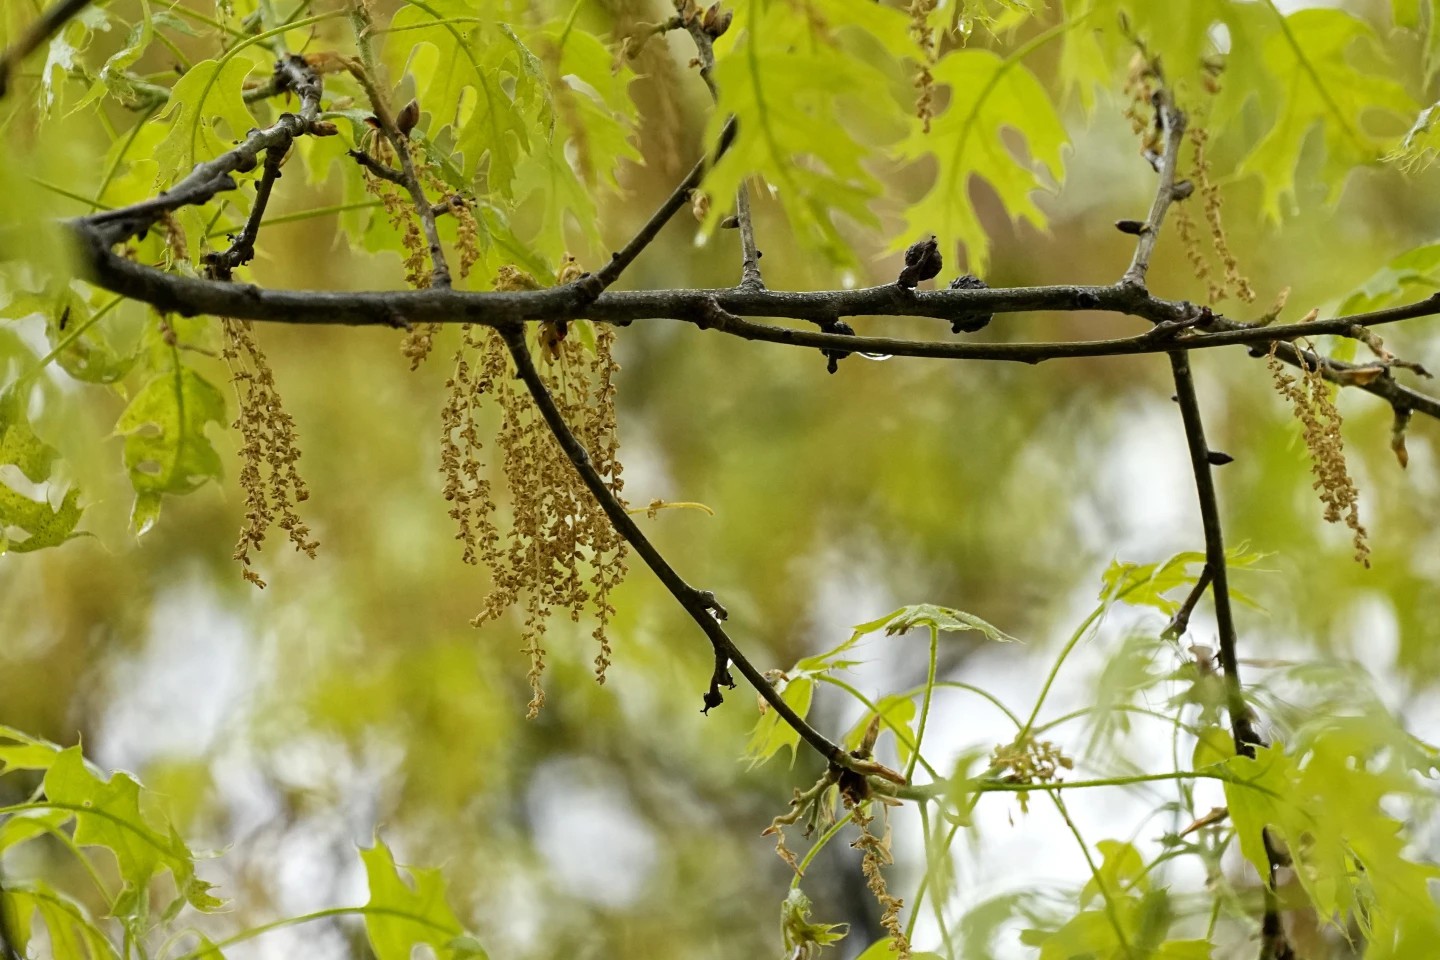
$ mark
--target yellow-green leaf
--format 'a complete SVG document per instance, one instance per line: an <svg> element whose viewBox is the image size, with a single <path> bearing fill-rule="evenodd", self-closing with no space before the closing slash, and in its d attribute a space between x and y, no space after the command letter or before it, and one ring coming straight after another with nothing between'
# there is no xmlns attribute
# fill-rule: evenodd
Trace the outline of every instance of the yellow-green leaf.
<svg viewBox="0 0 1440 960"><path fill-rule="evenodd" d="M1064 177L1062 150L1068 138L1052 100L1034 74L1013 55L1008 60L988 50L972 49L951 53L932 70L936 82L950 87L949 106L934 119L929 135L917 126L899 148L902 157L914 160L933 154L938 166L934 184L905 214L906 228L896 241L896 250L920 236L934 233L945 246L963 244L971 271L984 274L989 260L989 240L970 196L972 178L987 182L1012 220L1024 220L1043 230L1047 221L1031 195L1049 185L1044 175L1058 184ZM1030 156L1024 160L1007 146L1001 133L1005 128L1022 135Z"/></svg>

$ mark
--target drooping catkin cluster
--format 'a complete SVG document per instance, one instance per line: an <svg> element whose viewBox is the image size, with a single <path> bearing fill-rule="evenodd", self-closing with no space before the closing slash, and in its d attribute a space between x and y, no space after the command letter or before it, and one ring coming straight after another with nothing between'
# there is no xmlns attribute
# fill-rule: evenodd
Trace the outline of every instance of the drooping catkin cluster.
<svg viewBox="0 0 1440 960"><path fill-rule="evenodd" d="M508 350L497 332L465 325L448 388L450 393L442 415L441 468L465 562L487 567L493 587L472 623L477 627L518 607L523 609L522 648L530 660L531 718L544 703L545 636L552 610L567 610L575 623L587 609L595 613L596 677L603 684L611 656L609 630L615 611L610 594L625 576L627 548L550 432L528 392L515 377ZM619 499L624 485L615 423L614 332L598 324L593 353L572 330L553 331L544 343L539 372L560 411L612 493ZM501 531L494 484L486 468L497 468L510 500L509 530ZM492 452L485 449L480 422L487 406L499 412ZM512 268L502 269L496 289L523 288L529 279Z"/></svg>
<svg viewBox="0 0 1440 960"><path fill-rule="evenodd" d="M852 818L859 829L859 837L850 845L862 852L862 870L868 888L882 908L880 923L889 936L892 949L900 960L910 957L910 944L900 920L900 912L904 905L903 899L891 896L881 868L893 863L888 820L883 838L871 832L869 827L874 818L867 811L868 804L862 803L851 807Z"/></svg>
<svg viewBox="0 0 1440 960"><path fill-rule="evenodd" d="M263 589L267 584L252 568L251 550L259 551L272 524L284 529L297 550L314 559L318 545L296 511L296 504L307 500L310 494L296 467L300 454L293 419L283 408L268 361L255 340L250 320L222 319L226 342L222 353L229 366L237 394L239 415L233 425L242 435L240 482L246 501L245 522L236 545L234 558L242 563L242 577Z"/></svg>
<svg viewBox="0 0 1440 960"><path fill-rule="evenodd" d="M910 32L916 42L919 52L919 68L913 84L917 91L916 116L922 121L924 134L930 133L934 110L934 79L931 70L937 59L937 45L933 28L930 24L930 17L938 6L938 0L911 0L908 10L910 18Z"/></svg>
<svg viewBox="0 0 1440 960"><path fill-rule="evenodd" d="M1344 522L1352 532L1355 560L1366 567L1370 565L1366 529L1360 522L1358 510L1358 491L1348 473L1341 431L1342 417L1334 403L1330 386L1321 374L1318 360L1311 366L1304 351L1296 350L1301 372L1299 377L1290 375L1276 353L1278 343L1272 342L1267 358L1277 392L1291 403L1295 417L1302 424L1304 442L1310 454L1315 488L1324 507L1324 519L1331 523Z"/></svg>
<svg viewBox="0 0 1440 960"><path fill-rule="evenodd" d="M1194 178L1200 190L1206 220L1209 226L1211 242L1216 256L1224 266L1224 283L1209 280L1209 298L1212 305L1232 295L1248 304L1257 299L1248 279L1240 272L1238 260L1231 249L1223 224L1222 215L1223 204L1219 184L1211 177L1211 168L1207 153L1208 132L1198 124L1189 128L1189 136L1194 149Z"/></svg>
<svg viewBox="0 0 1440 960"><path fill-rule="evenodd" d="M1013 743L997 746L992 753L990 764L997 769L1011 771L1005 779L1019 783L1048 783L1058 779L1061 770L1072 770L1075 762L1054 742L1027 736ZM1017 796L1022 812L1028 812L1028 793L1020 792Z"/></svg>

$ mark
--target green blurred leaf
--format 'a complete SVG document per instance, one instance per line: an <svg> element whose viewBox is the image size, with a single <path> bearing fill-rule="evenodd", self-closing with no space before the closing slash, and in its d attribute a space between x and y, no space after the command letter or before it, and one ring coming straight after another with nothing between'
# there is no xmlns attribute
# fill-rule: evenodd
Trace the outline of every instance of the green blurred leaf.
<svg viewBox="0 0 1440 960"><path fill-rule="evenodd" d="M80 534L74 532L83 512L79 504L80 489L72 485L64 494L59 507L52 507L46 499L36 500L14 489L0 478L0 555L9 552L24 553L59 545ZM36 435L24 413L24 404L18 391L8 388L0 391L0 466L13 465L27 480L37 484L50 482L58 452ZM11 539L15 530L24 535L21 539Z"/></svg>
<svg viewBox="0 0 1440 960"><path fill-rule="evenodd" d="M242 97L245 78L257 67L244 53L219 60L205 60L195 64L172 87L168 104L152 122L167 129L166 135L153 152L161 181L167 182L178 174L187 173L199 161L227 150L256 123ZM230 139L221 138L218 126L222 121Z"/></svg>
<svg viewBox="0 0 1440 960"><path fill-rule="evenodd" d="M225 404L220 391L193 369L182 364L177 355L170 370L155 375L137 393L118 419L116 432L125 436L124 461L137 497L131 525L136 535L146 533L158 513L162 494L184 495L200 487L206 480L221 477L221 459L204 433L208 423L225 421Z"/></svg>
<svg viewBox="0 0 1440 960"><path fill-rule="evenodd" d="M433 948L439 960L485 957L476 940L467 935L447 902L444 879L436 869L409 869L410 882L399 870L388 847L377 837L373 848L361 848L359 852L366 871L369 893L365 922L367 937L377 960L410 960L414 946L425 944Z"/></svg>
<svg viewBox="0 0 1440 960"><path fill-rule="evenodd" d="M1286 16L1281 30L1267 38L1263 50L1264 67L1278 82L1254 90L1263 110L1273 118L1269 132L1256 143L1238 167L1238 175L1255 175L1262 181L1264 214L1275 222L1283 217L1282 202L1294 198L1295 176L1309 131L1320 126L1326 156L1319 173L1330 203L1335 202L1350 172L1357 166L1376 162L1390 150L1394 139L1375 135L1366 114L1385 113L1403 119L1414 115L1416 105L1400 83L1366 65L1360 67L1351 55L1356 46L1381 47L1369 23L1340 9L1304 9Z"/></svg>
<svg viewBox="0 0 1440 960"><path fill-rule="evenodd" d="M1440 242L1420 246L1400 254L1375 273L1343 300L1338 312L1343 315L1377 310L1403 302L1428 296L1440 288Z"/></svg>
<svg viewBox="0 0 1440 960"><path fill-rule="evenodd" d="M766 708L753 728L745 752L752 766L764 762L784 748L790 748L792 766L799 741L799 735L774 709ZM802 719L807 716L813 697L815 681L808 675L792 676L788 681L782 681L781 697Z"/></svg>
<svg viewBox="0 0 1440 960"><path fill-rule="evenodd" d="M1049 186L1041 171L1057 184L1064 181L1062 147L1069 141L1052 99L1035 75L1021 63L1019 52L1006 59L989 50L971 49L951 53L932 70L936 82L948 86L951 95L946 110L935 118L928 134L917 127L898 149L903 158L913 160L932 154L939 165L935 183L905 214L906 225L892 247L897 250L924 234L936 234L943 244L958 242L965 246L970 271L983 275L988 268L990 240L970 197L971 178L987 182L1012 220L1025 220L1043 230L1047 218L1032 200L1032 193ZM1022 159L1004 143L1002 129L1020 134L1028 146L1028 158Z"/></svg>
<svg viewBox="0 0 1440 960"><path fill-rule="evenodd" d="M855 16L884 43L904 44L905 17L892 7L875 4L836 3L824 18L800 16L788 3L751 1L735 8L735 20L723 41L735 38L733 49L719 49L714 74L719 100L706 131L707 142L716 142L728 117L734 116L738 126L731 147L707 175L703 188L713 201L703 227L711 232L733 208L733 199L742 182L757 175L772 185L799 242L824 254L833 263L855 264L853 246L841 235L835 218L838 213L863 226L876 227L880 224L868 203L882 194L881 183L863 166L870 153L843 124L852 103L884 104L886 111L893 111L886 74L864 58L853 55L840 36L849 16Z"/></svg>
<svg viewBox="0 0 1440 960"><path fill-rule="evenodd" d="M798 951L803 956L812 946L825 947L843 940L848 933L849 923L819 923L811 921L812 903L799 887L792 887L782 905L782 940L787 953Z"/></svg>
<svg viewBox="0 0 1440 960"><path fill-rule="evenodd" d="M145 914L149 880L162 870L170 870L177 888L192 907L208 913L224 905L209 893L211 886L195 877L194 856L167 822L155 827L142 811L142 791L139 783L127 774L118 772L103 780L88 768L78 746L63 750L45 773L43 787L47 800L69 811L75 820L74 840L80 846L102 846L112 852L126 887L118 903L111 908L118 915L136 916Z"/></svg>
<svg viewBox="0 0 1440 960"><path fill-rule="evenodd" d="M1106 839L1094 844L1103 857L1097 873L1083 886L1080 896L1080 903L1083 908L1102 895L1105 899L1116 900L1145 892L1148 888L1145 878L1145 863L1138 850L1130 843Z"/></svg>
<svg viewBox="0 0 1440 960"><path fill-rule="evenodd" d="M1395 951L1420 930L1440 930L1440 908L1429 893L1429 883L1440 876L1440 867L1408 859L1401 822L1388 814L1386 804L1418 791L1417 783L1405 775L1370 765L1369 748L1358 748L1356 739L1325 731L1307 741L1301 754L1291 754L1280 744L1256 748L1256 757L1234 756L1225 763L1235 781L1224 784L1227 803L1242 852L1264 877L1270 874L1261 831L1269 829L1276 845L1293 860L1300 885L1320 916L1355 925L1381 956L1400 956Z"/></svg>
<svg viewBox="0 0 1440 960"><path fill-rule="evenodd" d="M35 881L22 886L7 884L0 896L0 905L6 913L3 929L11 933L15 940L13 946L24 957L33 934L33 919L38 916L44 926L49 940L50 956L62 960L118 960L118 954L104 933L95 923L82 906L43 882Z"/></svg>

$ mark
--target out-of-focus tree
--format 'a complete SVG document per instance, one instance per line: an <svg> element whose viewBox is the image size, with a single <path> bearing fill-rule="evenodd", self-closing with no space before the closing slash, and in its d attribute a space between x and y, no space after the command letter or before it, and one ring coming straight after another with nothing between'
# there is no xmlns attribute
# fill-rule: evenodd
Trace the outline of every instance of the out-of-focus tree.
<svg viewBox="0 0 1440 960"><path fill-rule="evenodd" d="M1440 311L1434 119L1440 9L1422 0L1315 5L1245 0L653 0L113 0L10 0L0 11L0 958L122 958L502 956L1220 958L1427 957L1439 935L1431 721L1440 672L1440 507L1428 319Z"/></svg>

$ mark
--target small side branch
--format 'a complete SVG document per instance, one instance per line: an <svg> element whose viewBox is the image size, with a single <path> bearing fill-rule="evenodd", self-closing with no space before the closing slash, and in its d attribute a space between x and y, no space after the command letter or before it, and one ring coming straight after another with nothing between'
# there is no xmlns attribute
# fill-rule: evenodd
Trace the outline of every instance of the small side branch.
<svg viewBox="0 0 1440 960"><path fill-rule="evenodd" d="M267 151L261 178L256 188L256 198L246 223L241 233L233 238L229 247L222 252L206 254L203 259L213 278L219 280L230 280L233 270L251 261L255 255L255 243L275 182L281 175L281 165L286 152L276 147Z"/></svg>
<svg viewBox="0 0 1440 960"><path fill-rule="evenodd" d="M90 0L61 0L43 12L0 57L0 97L6 96L9 75L23 59L47 41L69 21L89 5Z"/></svg>
<svg viewBox="0 0 1440 960"><path fill-rule="evenodd" d="M1143 288L1152 255L1169 206L1175 199L1182 199L1181 192L1177 192L1176 173L1179 155L1186 126L1186 115L1175 106L1169 92L1162 87L1156 90L1152 99L1161 133L1162 152L1157 167L1159 182L1147 219L1138 228L1138 240L1132 260L1122 279L1122 284Z"/></svg>
<svg viewBox="0 0 1440 960"><path fill-rule="evenodd" d="M555 439L617 531L625 538L710 640L715 654L715 668L704 702L707 710L721 702L720 687L732 684L727 665L733 664L754 688L799 735L829 763L855 769L857 761L800 717L784 700L771 682L752 664L720 625L725 613L712 594L694 588L685 581L651 543L606 484L594 466L591 457L567 423L536 368L525 340L525 330L522 324L514 321L497 327L513 357L519 377L524 382ZM862 763L857 771L866 774L873 772Z"/></svg>
<svg viewBox="0 0 1440 960"><path fill-rule="evenodd" d="M718 91L713 75L715 60L713 47L714 39L725 31L728 21L722 24L706 17L697 5L688 19L682 12L682 24L690 34L696 46L699 72L714 101L719 104ZM765 289L759 263L761 254L756 245L752 221L748 188L742 180L736 195L736 220L742 248L742 273L740 287L746 289Z"/></svg>
<svg viewBox="0 0 1440 960"><path fill-rule="evenodd" d="M1185 351L1175 351L1170 356L1177 397L1183 419L1205 534L1206 566L1212 577L1212 592L1219 635L1219 660L1224 676L1227 704L1236 754L1254 758L1257 747L1264 743L1255 728L1253 717L1244 699L1237 658L1237 639L1230 599L1223 534L1207 445L1188 356ZM1291 960L1294 956L1284 932L1276 888L1281 859L1266 834L1263 838L1269 864L1269 876L1266 880L1262 921L1262 957L1266 960Z"/></svg>
<svg viewBox="0 0 1440 960"><path fill-rule="evenodd" d="M699 185L707 169L720 159L733 141L736 125L731 119L722 130L713 156L701 159L691 170L628 243L612 255L610 262L593 275L594 281L590 287L596 297L616 281L620 275L657 236L661 230L689 200L691 194Z"/></svg>
<svg viewBox="0 0 1440 960"><path fill-rule="evenodd" d="M321 84L319 77L302 57L290 56L277 63L277 76L285 76L288 89L294 89L302 97L300 114L285 113L270 127L251 131L239 145L209 161L197 164L185 178L161 195L126 207L96 213L71 222L98 246L106 248L143 234L165 215L186 206L203 205L219 193L237 188L232 173L254 170L261 152L278 151L282 156L296 137L313 132L324 132L314 127L320 110Z"/></svg>
<svg viewBox="0 0 1440 960"><path fill-rule="evenodd" d="M395 153L400 165L399 180L380 174L404 187L410 195L415 211L421 222L432 266L431 287L451 288L451 275L440 239L434 211L424 192L409 146L409 133L419 116L419 104L413 102L401 112L410 118L402 123L390 110L386 97L369 65L376 63L371 47L371 22L368 8L361 2L352 5L351 20L361 61L348 61L347 66L363 87L370 101L376 122ZM362 164L373 172L384 165L373 166L361 160ZM355 151L351 151L352 156L360 160Z"/></svg>

